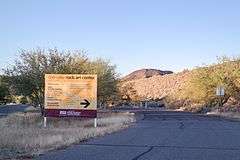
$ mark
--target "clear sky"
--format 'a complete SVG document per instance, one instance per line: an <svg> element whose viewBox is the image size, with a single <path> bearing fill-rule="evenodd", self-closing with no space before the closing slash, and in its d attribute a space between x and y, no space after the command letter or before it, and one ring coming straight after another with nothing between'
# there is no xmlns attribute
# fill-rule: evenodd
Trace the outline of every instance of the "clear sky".
<svg viewBox="0 0 240 160"><path fill-rule="evenodd" d="M217 56L226 55L232 56L240 54L240 0L130 0L46 0L0 0L0 67L2 68L11 63L20 48L27 49L38 47L48 48L51 47L56 47L60 49L87 49L90 57L103 57L111 60L113 64L117 65L117 70L123 75L140 68L154 68L166 70L180 71L186 68L191 68L205 63L207 64L215 62Z"/></svg>

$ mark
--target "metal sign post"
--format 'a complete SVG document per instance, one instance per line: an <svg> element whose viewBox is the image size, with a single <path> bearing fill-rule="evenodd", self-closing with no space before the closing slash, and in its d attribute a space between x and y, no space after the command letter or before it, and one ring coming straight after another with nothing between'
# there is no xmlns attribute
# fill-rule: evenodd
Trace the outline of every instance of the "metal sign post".
<svg viewBox="0 0 240 160"><path fill-rule="evenodd" d="M46 128L47 124L47 117L44 116L43 123L44 128Z"/></svg>
<svg viewBox="0 0 240 160"><path fill-rule="evenodd" d="M94 118L94 128L98 127L97 126L97 118Z"/></svg>
<svg viewBox="0 0 240 160"><path fill-rule="evenodd" d="M145 109L149 108L148 107L148 103L149 102L145 101Z"/></svg>

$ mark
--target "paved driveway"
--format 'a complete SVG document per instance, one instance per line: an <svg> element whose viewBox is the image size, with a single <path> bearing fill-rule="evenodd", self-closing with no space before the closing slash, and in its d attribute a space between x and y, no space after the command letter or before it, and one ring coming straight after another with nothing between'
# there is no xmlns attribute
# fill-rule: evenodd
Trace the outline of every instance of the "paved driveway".
<svg viewBox="0 0 240 160"><path fill-rule="evenodd" d="M188 113L176 112L144 112L144 118L128 129L109 135L89 140L89 141L78 145L74 145L65 149L49 152L39 157L41 159L57 159L62 160L66 159L77 160L240 160L240 123L235 121L231 121L219 118L202 116Z"/></svg>
<svg viewBox="0 0 240 160"><path fill-rule="evenodd" d="M24 105L21 104L17 105L1 105L0 108L0 117L2 116L6 116L12 113L20 112L24 112L29 106L30 105Z"/></svg>

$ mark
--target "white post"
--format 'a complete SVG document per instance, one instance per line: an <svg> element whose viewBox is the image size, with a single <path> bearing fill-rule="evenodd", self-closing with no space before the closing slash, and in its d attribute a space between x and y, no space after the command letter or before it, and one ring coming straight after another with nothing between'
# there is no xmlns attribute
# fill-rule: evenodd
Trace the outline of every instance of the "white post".
<svg viewBox="0 0 240 160"><path fill-rule="evenodd" d="M147 102L148 103L146 100L145 104L145 108L146 110L148 106Z"/></svg>
<svg viewBox="0 0 240 160"><path fill-rule="evenodd" d="M94 118L94 128L98 127L97 126L97 118Z"/></svg>
<svg viewBox="0 0 240 160"><path fill-rule="evenodd" d="M44 125L43 123L44 129L47 125L47 117L44 117Z"/></svg>

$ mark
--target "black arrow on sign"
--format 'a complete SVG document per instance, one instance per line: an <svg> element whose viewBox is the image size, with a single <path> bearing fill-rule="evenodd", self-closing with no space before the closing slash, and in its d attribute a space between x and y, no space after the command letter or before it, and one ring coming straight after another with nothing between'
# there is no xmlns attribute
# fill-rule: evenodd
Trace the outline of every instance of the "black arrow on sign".
<svg viewBox="0 0 240 160"><path fill-rule="evenodd" d="M84 102L81 102L80 105L85 105L84 108L87 108L90 104L88 100L84 99Z"/></svg>

